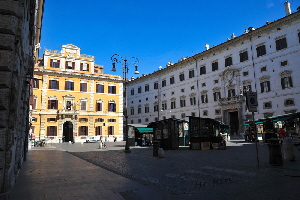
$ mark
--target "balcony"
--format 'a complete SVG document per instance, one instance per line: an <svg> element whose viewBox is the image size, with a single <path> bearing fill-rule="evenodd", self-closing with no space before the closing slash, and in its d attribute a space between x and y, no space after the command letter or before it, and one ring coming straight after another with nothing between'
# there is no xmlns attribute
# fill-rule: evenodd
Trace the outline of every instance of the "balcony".
<svg viewBox="0 0 300 200"><path fill-rule="evenodd" d="M49 55L50 54L54 56L61 56L61 54L62 56L61 51L57 50L45 49L44 51L45 55Z"/></svg>
<svg viewBox="0 0 300 200"><path fill-rule="evenodd" d="M232 104L244 102L246 99L246 97L241 95L237 95L239 96L236 96L224 98L219 99L219 105L223 105Z"/></svg>

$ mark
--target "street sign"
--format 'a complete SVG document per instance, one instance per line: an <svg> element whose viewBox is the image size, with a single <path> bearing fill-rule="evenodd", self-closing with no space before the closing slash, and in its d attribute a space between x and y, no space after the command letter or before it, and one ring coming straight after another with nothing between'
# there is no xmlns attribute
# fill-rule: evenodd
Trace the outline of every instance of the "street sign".
<svg viewBox="0 0 300 200"><path fill-rule="evenodd" d="M246 94L247 102L246 101L249 112L257 112L257 108L258 104L257 99L257 94L256 92L252 92L248 91Z"/></svg>

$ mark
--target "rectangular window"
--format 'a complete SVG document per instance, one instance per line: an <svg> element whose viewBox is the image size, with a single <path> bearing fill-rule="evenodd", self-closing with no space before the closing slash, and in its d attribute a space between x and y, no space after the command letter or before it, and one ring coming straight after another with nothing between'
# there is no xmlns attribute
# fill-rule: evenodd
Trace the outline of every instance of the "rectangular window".
<svg viewBox="0 0 300 200"><path fill-rule="evenodd" d="M131 95L134 95L134 89L132 88L130 92L131 92Z"/></svg>
<svg viewBox="0 0 300 200"><path fill-rule="evenodd" d="M267 67L265 66L263 67L261 67L261 72L267 71Z"/></svg>
<svg viewBox="0 0 300 200"><path fill-rule="evenodd" d="M114 103L109 103L108 106L108 111L112 112L116 112L116 104Z"/></svg>
<svg viewBox="0 0 300 200"><path fill-rule="evenodd" d="M59 82L56 80L49 80L49 89L59 89Z"/></svg>
<svg viewBox="0 0 300 200"><path fill-rule="evenodd" d="M289 88L293 87L292 78L290 77L285 77L281 78L281 83L282 89Z"/></svg>
<svg viewBox="0 0 300 200"><path fill-rule="evenodd" d="M97 118L96 122L104 122L104 119L102 118Z"/></svg>
<svg viewBox="0 0 300 200"><path fill-rule="evenodd" d="M231 66L232 64L232 57L227 57L225 60L225 67Z"/></svg>
<svg viewBox="0 0 300 200"><path fill-rule="evenodd" d="M86 110L87 101L81 101L80 108L82 110Z"/></svg>
<svg viewBox="0 0 300 200"><path fill-rule="evenodd" d="M262 82L260 83L261 89L261 93L265 92L269 92L270 90L270 81L264 81L266 82Z"/></svg>
<svg viewBox="0 0 300 200"><path fill-rule="evenodd" d="M111 94L116 94L116 86L108 86L108 93Z"/></svg>
<svg viewBox="0 0 300 200"><path fill-rule="evenodd" d="M251 86L252 85L244 85L243 88L243 95L246 96L246 92L248 91L252 91Z"/></svg>
<svg viewBox="0 0 300 200"><path fill-rule="evenodd" d="M56 100L48 100L48 109L58 109L58 101Z"/></svg>
<svg viewBox="0 0 300 200"><path fill-rule="evenodd" d="M87 63L80 63L80 71L89 71L89 64Z"/></svg>
<svg viewBox="0 0 300 200"><path fill-rule="evenodd" d="M141 114L141 109L142 108L138 107L138 114Z"/></svg>
<svg viewBox="0 0 300 200"><path fill-rule="evenodd" d="M147 105L145 108L145 113L149 113L149 107Z"/></svg>
<svg viewBox="0 0 300 200"><path fill-rule="evenodd" d="M158 111L158 105L154 105L154 112Z"/></svg>
<svg viewBox="0 0 300 200"><path fill-rule="evenodd" d="M104 85L100 84L96 84L96 93L104 93Z"/></svg>
<svg viewBox="0 0 300 200"><path fill-rule="evenodd" d="M218 101L221 97L221 93L219 92L214 92L213 95L214 97L214 101Z"/></svg>
<svg viewBox="0 0 300 200"><path fill-rule="evenodd" d="M155 82L154 85L154 89L158 89L158 82Z"/></svg>
<svg viewBox="0 0 300 200"><path fill-rule="evenodd" d="M185 99L181 99L180 102L180 107L185 107L186 106L185 103Z"/></svg>
<svg viewBox="0 0 300 200"><path fill-rule="evenodd" d="M282 38L277 40L276 41L276 50L281 50L287 48L287 43L286 38Z"/></svg>
<svg viewBox="0 0 300 200"><path fill-rule="evenodd" d="M295 99L285 99L284 104L286 106L294 106L295 105L294 100Z"/></svg>
<svg viewBox="0 0 300 200"><path fill-rule="evenodd" d="M88 119L86 118L79 118L79 122L88 122Z"/></svg>
<svg viewBox="0 0 300 200"><path fill-rule="evenodd" d="M264 102L263 104L263 108L266 109L272 109L272 102Z"/></svg>
<svg viewBox="0 0 300 200"><path fill-rule="evenodd" d="M57 127L55 126L48 126L47 129L47 136L57 136Z"/></svg>
<svg viewBox="0 0 300 200"><path fill-rule="evenodd" d="M68 81L66 81L65 84L65 90L69 90L74 91L74 82Z"/></svg>
<svg viewBox="0 0 300 200"><path fill-rule="evenodd" d="M175 82L174 76L172 77L170 77L170 84L174 84Z"/></svg>
<svg viewBox="0 0 300 200"><path fill-rule="evenodd" d="M185 80L184 73L181 73L179 76L180 81L184 81Z"/></svg>
<svg viewBox="0 0 300 200"><path fill-rule="evenodd" d="M138 93L141 93L142 91L142 87L139 86L138 89Z"/></svg>
<svg viewBox="0 0 300 200"><path fill-rule="evenodd" d="M175 109L176 107L176 103L177 102L173 101L171 103L171 109Z"/></svg>
<svg viewBox="0 0 300 200"><path fill-rule="evenodd" d="M194 76L194 70L195 69L189 71L189 78L193 78Z"/></svg>
<svg viewBox="0 0 300 200"><path fill-rule="evenodd" d="M86 126L79 126L78 131L79 135L82 136L87 136L88 134L88 127Z"/></svg>
<svg viewBox="0 0 300 200"><path fill-rule="evenodd" d="M163 80L162 83L162 87L165 87L166 85L166 80Z"/></svg>
<svg viewBox="0 0 300 200"><path fill-rule="evenodd" d="M217 71L218 69L218 62L214 62L213 64L212 62L212 71Z"/></svg>
<svg viewBox="0 0 300 200"><path fill-rule="evenodd" d="M243 52L239 54L240 56L240 62L243 62L248 60L248 52L246 51L244 52Z"/></svg>
<svg viewBox="0 0 300 200"><path fill-rule="evenodd" d="M149 85L145 85L145 92L149 91Z"/></svg>
<svg viewBox="0 0 300 200"><path fill-rule="evenodd" d="M164 103L162 103L162 110L166 110L167 109L167 105L164 101Z"/></svg>
<svg viewBox="0 0 300 200"><path fill-rule="evenodd" d="M96 135L102 135L102 126L97 126L96 129Z"/></svg>
<svg viewBox="0 0 300 200"><path fill-rule="evenodd" d="M134 108L131 108L130 112L132 116L133 114L134 116Z"/></svg>
<svg viewBox="0 0 300 200"><path fill-rule="evenodd" d="M57 118L53 117L55 118L47 118L47 122L56 122L57 120Z"/></svg>
<svg viewBox="0 0 300 200"><path fill-rule="evenodd" d="M80 83L80 91L83 92L87 92L87 83Z"/></svg>
<svg viewBox="0 0 300 200"><path fill-rule="evenodd" d="M262 56L266 54L266 49L265 45L260 45L262 46L259 46L256 48L257 56L258 57Z"/></svg>
<svg viewBox="0 0 300 200"><path fill-rule="evenodd" d="M52 59L50 59L50 67L53 68L59 68L60 66L60 60Z"/></svg>
<svg viewBox="0 0 300 200"><path fill-rule="evenodd" d="M201 66L200 69L200 75L206 74L206 66Z"/></svg>
<svg viewBox="0 0 300 200"><path fill-rule="evenodd" d="M229 89L228 92L228 97L232 97L236 96L235 89Z"/></svg>
<svg viewBox="0 0 300 200"><path fill-rule="evenodd" d="M66 101L66 109L68 110L72 110L73 105L72 102L73 101Z"/></svg>
<svg viewBox="0 0 300 200"><path fill-rule="evenodd" d="M201 94L201 102L204 103L208 103L208 101L207 94L203 94L202 96Z"/></svg>
<svg viewBox="0 0 300 200"><path fill-rule="evenodd" d="M75 62L67 61L66 61L65 65L65 69L75 69Z"/></svg>
<svg viewBox="0 0 300 200"><path fill-rule="evenodd" d="M108 118L108 122L116 122L116 119L110 118L109 120Z"/></svg>
<svg viewBox="0 0 300 200"><path fill-rule="evenodd" d="M196 97L190 97L190 105L196 105Z"/></svg>
<svg viewBox="0 0 300 200"><path fill-rule="evenodd" d="M102 111L102 102L97 102L96 107L96 111Z"/></svg>
<svg viewBox="0 0 300 200"><path fill-rule="evenodd" d="M33 78L32 81L33 88L39 88L39 80L35 78Z"/></svg>
<svg viewBox="0 0 300 200"><path fill-rule="evenodd" d="M108 135L114 135L114 126L108 126Z"/></svg>
<svg viewBox="0 0 300 200"><path fill-rule="evenodd" d="M287 60L281 62L281 66L287 66L288 64Z"/></svg>

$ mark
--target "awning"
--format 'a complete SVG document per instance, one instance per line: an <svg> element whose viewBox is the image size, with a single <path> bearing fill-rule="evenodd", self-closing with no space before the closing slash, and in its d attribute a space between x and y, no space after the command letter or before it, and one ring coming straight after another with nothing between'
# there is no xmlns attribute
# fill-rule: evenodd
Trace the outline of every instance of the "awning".
<svg viewBox="0 0 300 200"><path fill-rule="evenodd" d="M153 128L135 128L141 133L152 133L153 132Z"/></svg>

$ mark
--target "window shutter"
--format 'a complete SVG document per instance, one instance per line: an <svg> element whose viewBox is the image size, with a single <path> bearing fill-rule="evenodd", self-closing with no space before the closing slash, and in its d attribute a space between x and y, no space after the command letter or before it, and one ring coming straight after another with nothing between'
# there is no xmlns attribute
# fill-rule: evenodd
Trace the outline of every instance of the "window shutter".
<svg viewBox="0 0 300 200"><path fill-rule="evenodd" d="M89 64L87 64L87 71L89 71Z"/></svg>
<svg viewBox="0 0 300 200"><path fill-rule="evenodd" d="M65 69L68 69L68 62L66 60L65 65Z"/></svg>
<svg viewBox="0 0 300 200"><path fill-rule="evenodd" d="M68 84L68 81L66 81L65 84L65 90L69 89L67 88Z"/></svg>
<svg viewBox="0 0 300 200"><path fill-rule="evenodd" d="M214 101L217 101L216 94L217 93L213 93L214 99Z"/></svg>
<svg viewBox="0 0 300 200"><path fill-rule="evenodd" d="M57 60L57 67L60 68L60 60Z"/></svg>
<svg viewBox="0 0 300 200"><path fill-rule="evenodd" d="M52 83L51 85L52 81L53 80L49 80L49 84L48 88L51 89L52 89Z"/></svg>
<svg viewBox="0 0 300 200"><path fill-rule="evenodd" d="M290 75L289 80L290 87L293 87L292 77Z"/></svg>
<svg viewBox="0 0 300 200"><path fill-rule="evenodd" d="M51 109L51 100L48 100L48 109Z"/></svg>
<svg viewBox="0 0 300 200"><path fill-rule="evenodd" d="M261 89L261 93L265 92L264 91L264 83L262 83L264 82L260 83Z"/></svg>
<svg viewBox="0 0 300 200"><path fill-rule="evenodd" d="M270 85L270 81L267 81L268 91L268 92L271 91Z"/></svg>
<svg viewBox="0 0 300 200"><path fill-rule="evenodd" d="M72 62L72 69L75 69L75 62Z"/></svg>
<svg viewBox="0 0 300 200"><path fill-rule="evenodd" d="M232 92L233 96L237 96L235 94L235 89L233 89Z"/></svg>
<svg viewBox="0 0 300 200"><path fill-rule="evenodd" d="M56 81L56 89L59 89L59 81Z"/></svg>
<svg viewBox="0 0 300 200"><path fill-rule="evenodd" d="M50 134L50 126L47 126L47 136L51 135Z"/></svg>
<svg viewBox="0 0 300 200"><path fill-rule="evenodd" d="M229 89L228 92L228 97L231 97L231 93Z"/></svg>
<svg viewBox="0 0 300 200"><path fill-rule="evenodd" d="M284 78L281 78L281 83L282 89L285 89Z"/></svg>
<svg viewBox="0 0 300 200"><path fill-rule="evenodd" d="M206 93L205 98L206 96L205 101L205 103L208 103L208 97Z"/></svg>
<svg viewBox="0 0 300 200"><path fill-rule="evenodd" d="M80 71L83 71L83 63L80 63Z"/></svg>

